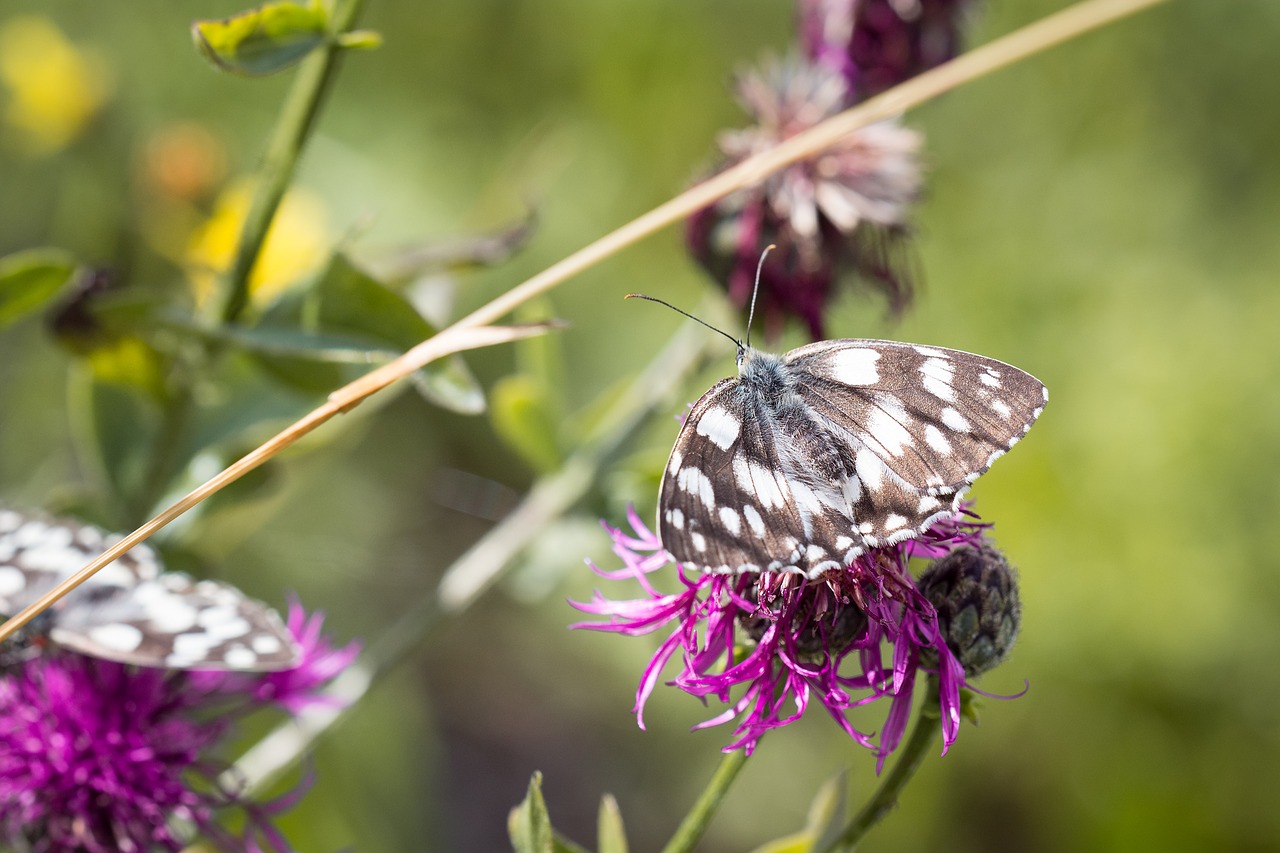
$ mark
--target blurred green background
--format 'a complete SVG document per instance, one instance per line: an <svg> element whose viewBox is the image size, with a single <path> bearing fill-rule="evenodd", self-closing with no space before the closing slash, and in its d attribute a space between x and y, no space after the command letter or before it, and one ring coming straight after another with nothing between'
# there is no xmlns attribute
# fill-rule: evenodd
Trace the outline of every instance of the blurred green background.
<svg viewBox="0 0 1280 853"><path fill-rule="evenodd" d="M906 117L927 135L928 195L919 212L918 265L925 289L913 312L894 325L871 299L844 298L829 324L832 335L890 337L978 351L1021 366L1047 382L1053 403L1028 440L973 491L1021 574L1025 628L1013 657L980 686L1023 699L985 702L981 728L966 725L949 756L928 761L895 813L865 841L862 850L1280 850L1280 666L1280 562L1274 554L1280 445L1280 272L1280 5L1174 2L954 92ZM459 314L681 190L710 160L715 132L744 123L726 88L731 72L792 43L789 2L371 0L361 24L384 33L382 49L348 56L298 175L293 264L340 240L368 251L506 228L536 206L538 231L511 261L452 282ZM654 694L642 733L629 712L636 680L657 642L566 631L595 582L581 560L611 561L596 515L618 522L629 499L651 516L655 476L677 428L663 411L570 521L556 527L515 575L430 636L318 749L316 786L283 823L299 850L504 850L506 814L537 769L558 828L590 845L600 793L617 795L636 851L657 849L715 768L727 731L686 731L713 711L667 687ZM249 82L214 72L191 49L190 19L234 13L235 3L6 1L0 28L43 22L81 63L79 102L50 117L18 109L34 65L0 37L0 254L50 244L158 287L187 287L216 246L219 193L255 168L290 75ZM287 587L326 612L335 635L375 641L534 482L535 472L481 419L447 414L406 393L332 424L272 467L252 501L226 503L160 543L279 606ZM538 307L573 324L540 352L562 356L564 408L578 413L639 370L679 324L676 315L620 299L638 289L694 309L712 289L670 230L575 278ZM13 506L49 506L95 476L75 450L65 382L72 360L34 319L0 335L0 499ZM701 849L738 852L798 828L818 784L845 765L859 799L874 786L874 762L819 714L763 740ZM987 2L974 13L969 43L983 43L1063 4ZM522 364L506 347L468 358L488 387ZM733 366L727 345L714 367L672 395L690 401Z"/></svg>

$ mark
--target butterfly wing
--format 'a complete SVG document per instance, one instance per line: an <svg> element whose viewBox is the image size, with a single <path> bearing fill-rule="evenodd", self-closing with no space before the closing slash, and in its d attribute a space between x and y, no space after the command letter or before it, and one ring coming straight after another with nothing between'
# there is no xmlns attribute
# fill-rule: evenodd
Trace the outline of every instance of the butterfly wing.
<svg viewBox="0 0 1280 853"><path fill-rule="evenodd" d="M782 358L753 353L762 369L746 368L747 381L723 379L696 403L685 422L664 473L659 506L659 531L665 548L678 562L710 572L798 571L812 577L847 564L867 550L917 536L938 520L955 513L967 487L1028 430L1048 399L1044 386L1028 374L996 360L957 351L872 340L823 341L793 350Z"/></svg>
<svg viewBox="0 0 1280 853"><path fill-rule="evenodd" d="M679 562L706 572L800 571L813 576L841 566L841 557L858 543L850 531L850 521L836 508L848 504L847 497L825 483L838 481L853 460L834 457L829 449L809 445L814 432L793 417L779 416L738 379L724 379L698 400L686 419L664 472L660 495L658 525L664 548Z"/></svg>
<svg viewBox="0 0 1280 853"><path fill-rule="evenodd" d="M71 575L120 538L94 527L75 522L50 519L6 509L0 511L0 613L11 615L38 598L62 580ZM129 588L158 576L162 570L154 551L144 544L137 546L96 573L72 595L85 594L96 588Z"/></svg>
<svg viewBox="0 0 1280 853"><path fill-rule="evenodd" d="M890 476L880 478L923 495L946 495L962 492L1028 431L1047 403L1047 388L1029 373L993 359L955 350L876 340L834 340L813 343L788 352L783 361L794 371L798 395L836 435L852 444L862 444L881 464L859 460L869 471L862 485L870 487L879 467Z"/></svg>
<svg viewBox="0 0 1280 853"><path fill-rule="evenodd" d="M227 584L211 580L195 581L181 573L166 573L122 593L100 595L62 611L48 635L58 645L95 657L142 666L197 670L271 671L293 668L300 661L302 651L275 611Z"/></svg>

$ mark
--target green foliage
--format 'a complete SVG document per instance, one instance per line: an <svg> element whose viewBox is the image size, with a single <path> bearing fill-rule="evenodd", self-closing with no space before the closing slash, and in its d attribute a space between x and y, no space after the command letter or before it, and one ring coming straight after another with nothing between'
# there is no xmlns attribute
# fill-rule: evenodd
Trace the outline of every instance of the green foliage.
<svg viewBox="0 0 1280 853"><path fill-rule="evenodd" d="M586 849L554 832L541 788L543 775L535 771L530 780L525 799L508 814L508 834L515 853L587 853ZM627 853L628 848L620 812L616 802L610 795L604 795L598 814L598 853Z"/></svg>
<svg viewBox="0 0 1280 853"><path fill-rule="evenodd" d="M598 853L628 853L628 846L621 813L616 799L612 795L606 794L602 797L598 814L597 827Z"/></svg>
<svg viewBox="0 0 1280 853"><path fill-rule="evenodd" d="M76 262L70 253L56 249L45 248L24 250L0 258L0 328L7 326L45 307L68 283L76 269Z"/></svg>
<svg viewBox="0 0 1280 853"><path fill-rule="evenodd" d="M531 778L525 799L511 811L508 820L508 830L511 842L516 853L553 853L554 849L553 833L550 819L541 789L542 775L536 771Z"/></svg>
<svg viewBox="0 0 1280 853"><path fill-rule="evenodd" d="M804 829L799 832L767 843L755 849L752 853L807 853L814 850L826 850L839 835L844 825L848 788L848 773L842 770L823 784L818 790L810 804Z"/></svg>
<svg viewBox="0 0 1280 853"><path fill-rule="evenodd" d="M221 333L255 354L268 369L281 380L305 392L330 391L368 369L385 362L434 334L436 330L404 297L354 265L343 253L335 253L326 269L311 288L288 293L265 312L260 322L249 330L236 329ZM412 384L426 400L461 414L479 414L485 410L484 392L460 356L450 356L421 369L412 378Z"/></svg>
<svg viewBox="0 0 1280 853"><path fill-rule="evenodd" d="M275 73L295 64L330 38L328 13L323 3L317 0L305 5L285 0L266 4L220 20L198 20L192 24L193 39L202 56L219 69L246 76L261 76Z"/></svg>

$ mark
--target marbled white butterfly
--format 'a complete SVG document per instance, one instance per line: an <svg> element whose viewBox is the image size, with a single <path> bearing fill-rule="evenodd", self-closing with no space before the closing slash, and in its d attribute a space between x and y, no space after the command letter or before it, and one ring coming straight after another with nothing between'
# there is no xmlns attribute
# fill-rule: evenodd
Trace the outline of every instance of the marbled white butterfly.
<svg viewBox="0 0 1280 853"><path fill-rule="evenodd" d="M879 340L849 339L814 342L778 356L756 350L747 344L662 301L636 293L631 295L666 305L729 338L737 345L738 378L721 379L694 404L678 436L663 475L657 518L662 545L676 562L711 573L799 572L811 578L848 565L864 551L918 537L938 520L955 515L969 486L1029 430L1048 400L1047 387L1028 373L990 358L954 350Z"/></svg>
<svg viewBox="0 0 1280 853"><path fill-rule="evenodd" d="M102 569L34 621L35 631L53 643L90 656L141 666L204 670L275 671L297 666L301 651L276 612L227 584L210 580L196 581L184 574L163 572L156 554L143 543ZM117 539L92 526L65 520L56 520L0 509L0 614L12 615L82 567Z"/></svg>

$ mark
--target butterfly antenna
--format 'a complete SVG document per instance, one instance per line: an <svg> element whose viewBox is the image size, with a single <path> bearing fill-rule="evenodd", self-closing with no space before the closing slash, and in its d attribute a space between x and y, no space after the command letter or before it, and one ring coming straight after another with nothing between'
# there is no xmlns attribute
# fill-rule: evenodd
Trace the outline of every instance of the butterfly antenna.
<svg viewBox="0 0 1280 853"><path fill-rule="evenodd" d="M742 344L738 339L734 338L726 332L715 327L695 316L660 299L646 295L637 293L627 294L624 298L638 298L663 305L690 319L691 319L731 340L737 346L741 348Z"/></svg>
<svg viewBox="0 0 1280 853"><path fill-rule="evenodd" d="M745 345L749 347L751 329L753 321L755 307L759 290L763 266L765 259L770 251L776 249L776 244L770 244L763 249L758 263L752 295L747 326Z"/></svg>

